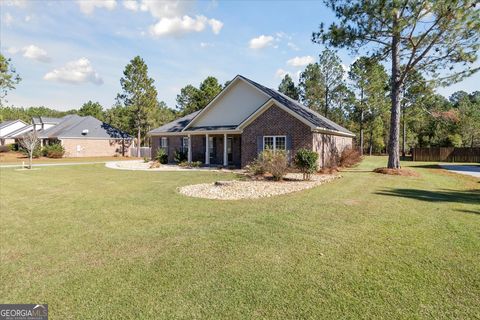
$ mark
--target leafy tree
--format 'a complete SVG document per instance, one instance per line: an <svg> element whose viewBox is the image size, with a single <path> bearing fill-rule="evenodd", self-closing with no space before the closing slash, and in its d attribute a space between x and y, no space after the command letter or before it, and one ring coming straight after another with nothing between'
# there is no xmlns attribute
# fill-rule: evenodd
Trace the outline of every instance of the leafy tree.
<svg viewBox="0 0 480 320"><path fill-rule="evenodd" d="M13 90L17 84L21 81L20 77L13 66L11 64L11 59L6 59L0 52L0 107L6 102L5 98L9 90Z"/></svg>
<svg viewBox="0 0 480 320"><path fill-rule="evenodd" d="M282 80L278 88L279 91L289 97L295 100L299 100L299 91L297 87L295 85L290 75L286 74Z"/></svg>
<svg viewBox="0 0 480 320"><path fill-rule="evenodd" d="M383 66L369 57L361 57L352 64L349 73L349 78L357 95L356 103L352 112L354 120L358 123L360 143L359 141L361 155L364 149L364 131L367 126L375 126L373 117L381 113L385 104L386 92L388 88L388 76ZM370 136L370 150L372 150L374 137ZM370 128L370 135L373 135L374 129Z"/></svg>
<svg viewBox="0 0 480 320"><path fill-rule="evenodd" d="M340 102L344 83L343 79L344 73L340 58L338 56L333 50L326 49L319 55L319 63L318 63L322 79L321 84L323 87L323 99L322 103L323 115L327 118L330 109L336 106L334 104Z"/></svg>
<svg viewBox="0 0 480 320"><path fill-rule="evenodd" d="M176 99L177 103L177 107L179 110L181 115L185 115L202 109L212 100L218 95L223 88L215 77L209 76L203 81L201 83L199 88L197 88L192 85L188 85L181 89L180 93Z"/></svg>
<svg viewBox="0 0 480 320"><path fill-rule="evenodd" d="M127 106L124 106L117 102L112 108L105 110L105 122L112 126L130 134L135 134L135 129L131 127L132 122L131 117L131 112Z"/></svg>
<svg viewBox="0 0 480 320"><path fill-rule="evenodd" d="M199 105L203 108L211 101L221 92L222 88L222 86L215 77L209 76L200 84L200 96Z"/></svg>
<svg viewBox="0 0 480 320"><path fill-rule="evenodd" d="M479 90L468 95L466 92L461 91L455 93L450 97L450 101L454 103L454 107L458 110L459 118L458 124L459 126L459 133L461 134L463 147L471 147L480 146L480 94Z"/></svg>
<svg viewBox="0 0 480 320"><path fill-rule="evenodd" d="M199 98L201 94L199 89L198 89L192 85L188 85L181 89L179 96L178 94L176 99L177 103L177 107L182 115L186 115L201 109L200 99Z"/></svg>
<svg viewBox="0 0 480 320"><path fill-rule="evenodd" d="M324 88L322 84L322 78L320 68L318 63L313 63L306 66L305 70L300 74L299 83L299 88L301 100L307 107L318 112L320 112L324 95Z"/></svg>
<svg viewBox="0 0 480 320"><path fill-rule="evenodd" d="M142 139L142 132L144 135L152 124L152 116L157 106L157 92L154 86L154 80L148 76L148 68L142 57L135 56L125 68L124 75L120 81L123 92L117 95L117 101L127 107L130 114L130 119L132 122L132 126L136 131L138 147L140 147ZM137 156L140 157L140 149L137 148Z"/></svg>
<svg viewBox="0 0 480 320"><path fill-rule="evenodd" d="M331 24L327 30L321 24L318 32L313 33L312 40L318 43L326 43L335 47L348 47L355 51L366 46L373 50L374 56L380 59L390 58L391 66L391 112L388 151L389 155L388 168L400 168L399 143L399 135L401 104L401 91L408 75L415 69L436 79L437 83L445 85L463 79L480 69L471 67L477 58L477 53L480 46L480 11L475 8L477 0L457 0L445 1L423 0L385 1L380 2L364 0L325 0L327 6L333 9L339 21ZM440 72L448 67L448 71Z"/></svg>
<svg viewBox="0 0 480 320"><path fill-rule="evenodd" d="M81 116L91 116L96 118L99 120L104 121L105 116L104 113L103 108L99 102L93 102L89 100L88 102L84 103L80 109L78 110L78 114Z"/></svg>

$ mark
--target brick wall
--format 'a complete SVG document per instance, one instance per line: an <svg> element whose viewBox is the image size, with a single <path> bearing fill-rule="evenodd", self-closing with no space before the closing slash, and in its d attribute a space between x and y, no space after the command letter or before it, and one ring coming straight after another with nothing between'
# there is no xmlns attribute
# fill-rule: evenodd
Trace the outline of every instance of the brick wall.
<svg viewBox="0 0 480 320"><path fill-rule="evenodd" d="M252 161L257 157L257 137L262 137L266 135L286 135L291 140L292 154L295 154L298 149L303 148L312 148L312 135L311 128L296 118L275 105L269 108L244 129L242 136L241 147L241 166L243 167Z"/></svg>
<svg viewBox="0 0 480 320"><path fill-rule="evenodd" d="M319 158L318 163L319 167L329 166L335 158L340 156L343 150L348 147L353 147L353 138L349 137L338 136L315 132L313 135L313 150L319 154Z"/></svg>
<svg viewBox="0 0 480 320"><path fill-rule="evenodd" d="M122 155L122 140L115 140L87 139L62 139L61 141L63 146L65 149L65 153L64 157L92 157L107 156ZM125 155L129 155L129 146L128 142L125 142Z"/></svg>

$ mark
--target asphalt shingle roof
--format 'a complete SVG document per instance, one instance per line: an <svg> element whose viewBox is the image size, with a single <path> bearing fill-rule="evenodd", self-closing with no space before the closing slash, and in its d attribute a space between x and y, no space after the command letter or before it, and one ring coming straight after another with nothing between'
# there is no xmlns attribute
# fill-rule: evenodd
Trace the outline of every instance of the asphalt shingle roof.
<svg viewBox="0 0 480 320"><path fill-rule="evenodd" d="M253 85L272 98L276 100L288 108L304 118L316 126L327 129L341 132L349 134L354 134L348 130L325 117L310 109L306 107L300 103L281 93L273 89L266 87L240 75L238 76Z"/></svg>
<svg viewBox="0 0 480 320"><path fill-rule="evenodd" d="M119 139L121 138L126 139L131 138L128 134L105 123L91 116L82 117L77 115L68 115L60 119L62 120L58 124L39 133L39 138L86 138L84 139L92 138ZM84 134L84 130L88 130L88 133Z"/></svg>
<svg viewBox="0 0 480 320"><path fill-rule="evenodd" d="M152 130L149 133L149 134L169 132L181 132L200 111L197 111L180 118L175 120L160 127Z"/></svg>
<svg viewBox="0 0 480 320"><path fill-rule="evenodd" d="M352 132L332 121L285 95L273 89L264 86L254 81L240 75L237 76L241 78L257 88L268 96L280 103L305 119L317 127L353 135ZM166 124L149 132L149 134L156 133L181 132L195 117L200 111L195 112ZM214 130L228 130L235 129L237 126L211 126L209 127L190 127L185 131Z"/></svg>

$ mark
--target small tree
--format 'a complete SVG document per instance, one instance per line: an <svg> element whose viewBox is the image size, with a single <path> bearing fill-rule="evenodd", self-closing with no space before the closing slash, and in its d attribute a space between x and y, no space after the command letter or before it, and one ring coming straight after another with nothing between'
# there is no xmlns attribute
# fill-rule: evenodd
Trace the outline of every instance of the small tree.
<svg viewBox="0 0 480 320"><path fill-rule="evenodd" d="M318 167L317 162L319 157L317 152L311 150L305 149L299 149L295 155L294 162L296 166L300 169L303 174L303 180L310 180L313 173L317 171Z"/></svg>
<svg viewBox="0 0 480 320"><path fill-rule="evenodd" d="M39 142L39 141L36 130L35 129L33 125L33 130L23 135L21 139L19 139L19 144L24 148L28 155L29 160L29 164L28 169L32 169L32 161L34 152Z"/></svg>

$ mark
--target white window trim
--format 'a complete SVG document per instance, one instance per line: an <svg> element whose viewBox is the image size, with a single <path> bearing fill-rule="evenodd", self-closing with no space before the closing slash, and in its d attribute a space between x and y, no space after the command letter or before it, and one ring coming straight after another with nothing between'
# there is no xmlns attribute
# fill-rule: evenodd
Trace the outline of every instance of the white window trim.
<svg viewBox="0 0 480 320"><path fill-rule="evenodd" d="M160 143L160 147L163 148L167 148L168 146L168 138L166 137L161 137ZM165 144L163 143L165 140Z"/></svg>
<svg viewBox="0 0 480 320"><path fill-rule="evenodd" d="M188 152L189 143L188 142L189 138L187 137L182 137L182 151L185 152L187 151Z"/></svg>
<svg viewBox="0 0 480 320"><path fill-rule="evenodd" d="M273 149L271 149L275 152L277 150L276 146L276 142L277 138L284 138L285 140L285 149L282 149L280 150L287 151L287 136L285 135L269 135L267 136L263 136L263 150L266 150L265 145L265 139L268 138L272 138L273 142Z"/></svg>

